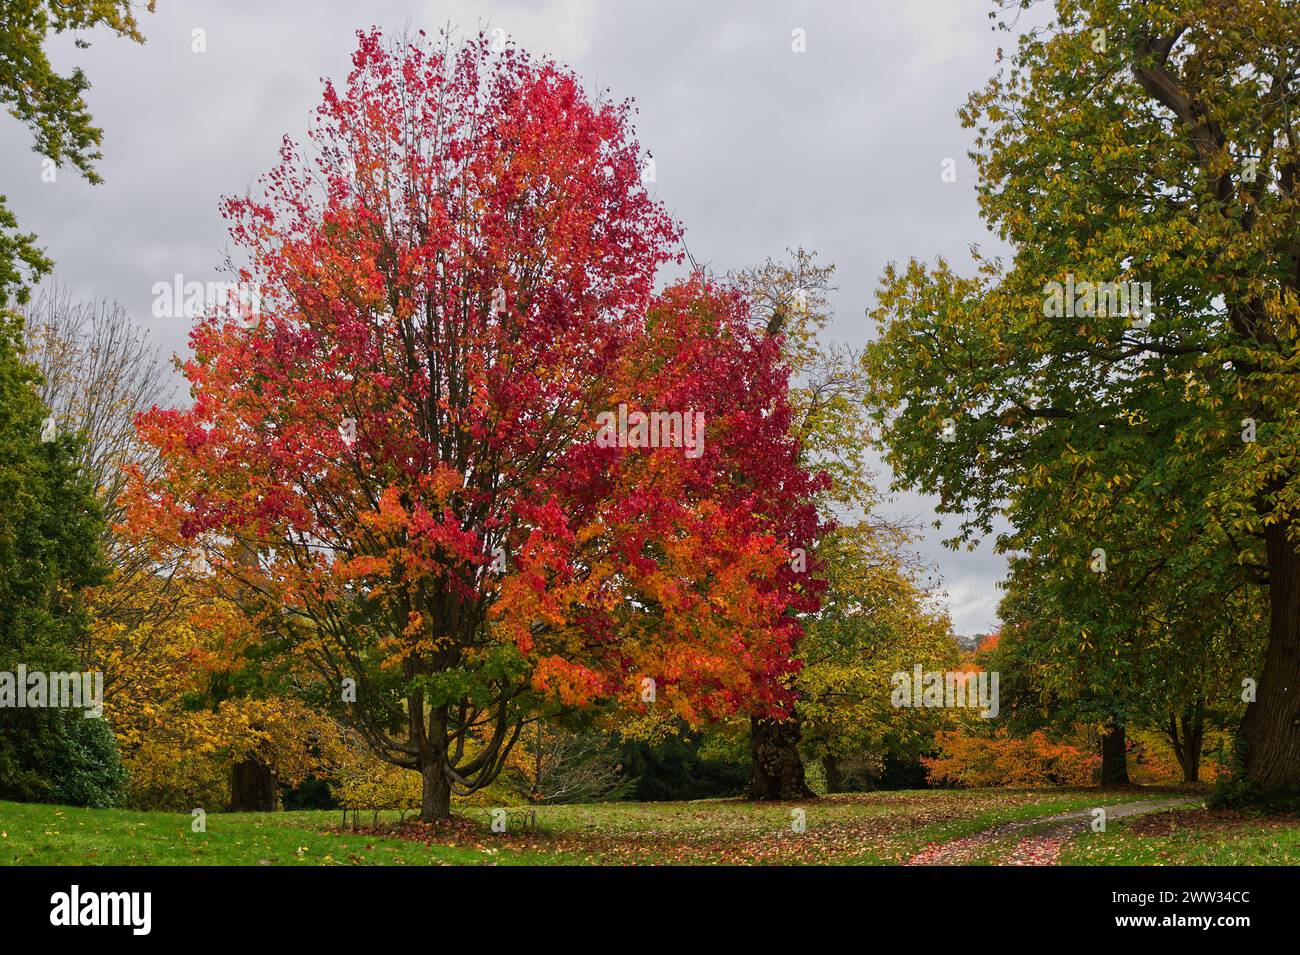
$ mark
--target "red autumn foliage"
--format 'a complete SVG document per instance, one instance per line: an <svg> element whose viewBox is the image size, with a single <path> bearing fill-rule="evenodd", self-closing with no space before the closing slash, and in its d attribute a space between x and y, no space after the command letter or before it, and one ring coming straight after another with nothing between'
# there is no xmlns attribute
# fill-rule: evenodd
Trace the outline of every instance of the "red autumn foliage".
<svg viewBox="0 0 1300 955"><path fill-rule="evenodd" d="M425 774L425 816L445 814L447 791L471 792L495 779L526 715L539 707L638 702L642 679L656 680L658 704L690 720L785 711L800 629L793 613L816 608L816 590L788 565L791 547L807 547L820 528L810 497L823 481L798 467L778 342L754 335L739 298L695 279L652 295L654 272L668 257L677 229L642 187L628 104L592 103L573 74L511 48L494 56L481 36L453 54L420 40L390 48L375 31L362 35L345 90L328 85L313 131L314 161L287 141L260 194L226 201L232 237L249 261L242 277L261 290L259 322L209 315L191 333L194 357L184 365L195 403L142 416L139 431L163 459L162 478L133 483L130 524L175 553L204 546L216 584L257 619L270 647L304 665L328 688L355 678L359 699L339 709L383 758ZM594 421L621 403L638 410L705 416L702 448L601 446Z"/></svg>

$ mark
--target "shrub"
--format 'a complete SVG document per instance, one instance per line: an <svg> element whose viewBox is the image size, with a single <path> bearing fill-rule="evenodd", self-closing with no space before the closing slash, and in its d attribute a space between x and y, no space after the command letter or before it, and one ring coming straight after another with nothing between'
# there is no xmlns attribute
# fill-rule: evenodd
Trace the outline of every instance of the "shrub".
<svg viewBox="0 0 1300 955"><path fill-rule="evenodd" d="M707 759L701 743L698 739L669 736L653 744L637 740L625 741L621 747L621 762L627 775L634 780L629 797L642 801L669 801L734 796L742 792L749 781L749 768L747 764L721 759Z"/></svg>
<svg viewBox="0 0 1300 955"><path fill-rule="evenodd" d="M1092 781L1094 769L1100 762L1100 757L1067 742L1053 742L1040 730L1022 738L1014 738L1004 726L991 737L966 735L959 731L943 731L937 734L935 741L936 756L922 758L931 783L973 787L1072 785L1088 785Z"/></svg>
<svg viewBox="0 0 1300 955"><path fill-rule="evenodd" d="M121 796L126 780L113 731L104 719L87 719L81 710L37 709L0 709L0 798L14 800L103 808L115 805Z"/></svg>

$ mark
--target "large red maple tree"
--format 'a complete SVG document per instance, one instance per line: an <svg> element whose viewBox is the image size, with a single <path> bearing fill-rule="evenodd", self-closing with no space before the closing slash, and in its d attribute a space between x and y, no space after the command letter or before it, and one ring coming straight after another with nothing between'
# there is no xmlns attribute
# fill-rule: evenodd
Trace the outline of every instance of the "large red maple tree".
<svg viewBox="0 0 1300 955"><path fill-rule="evenodd" d="M452 792L471 793L497 777L524 721L543 708L615 703L661 706L691 721L741 714L778 718L787 712L799 613L816 608L816 593L789 558L820 532L811 496L821 479L800 470L788 430L787 375L776 343L748 331L743 300L700 278L653 293L655 270L670 258L678 228L642 186L629 104L592 101L571 72L510 47L496 54L481 35L457 47L419 37L393 44L363 32L345 88L327 85L307 153L287 141L258 193L224 205L262 311L252 323L214 314L196 324L185 369L194 401L185 409L155 409L140 419L141 435L161 453L162 477L133 482L129 522L186 567L201 548L204 568L256 623L265 652L289 655L314 676L312 687L386 759L423 774L423 819L446 818ZM638 414L654 415L649 441Z"/></svg>

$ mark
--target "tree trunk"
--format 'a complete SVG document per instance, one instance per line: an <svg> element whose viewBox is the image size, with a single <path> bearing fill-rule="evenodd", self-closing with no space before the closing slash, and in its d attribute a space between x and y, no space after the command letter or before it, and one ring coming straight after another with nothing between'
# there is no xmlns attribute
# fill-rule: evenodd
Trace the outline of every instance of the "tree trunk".
<svg viewBox="0 0 1300 955"><path fill-rule="evenodd" d="M1190 740L1185 749L1186 757L1183 763L1184 783L1199 783L1199 770L1201 755L1201 729L1195 732L1194 742Z"/></svg>
<svg viewBox="0 0 1300 955"><path fill-rule="evenodd" d="M825 775L827 792L833 794L844 792L844 781L838 757L828 755L821 758Z"/></svg>
<svg viewBox="0 0 1300 955"><path fill-rule="evenodd" d="M230 810L234 812L271 812L277 809L277 781L271 768L254 757L234 764L231 770L231 789Z"/></svg>
<svg viewBox="0 0 1300 955"><path fill-rule="evenodd" d="M1122 722L1114 721L1104 729L1101 740L1101 752L1100 785L1105 786L1128 785L1129 779L1127 768L1125 726Z"/></svg>
<svg viewBox="0 0 1300 955"><path fill-rule="evenodd" d="M1195 783L1199 781L1199 769L1204 730L1204 713L1203 704L1199 702L1194 708L1184 713L1180 719L1171 714L1167 731L1176 756L1183 771L1184 783Z"/></svg>
<svg viewBox="0 0 1300 955"><path fill-rule="evenodd" d="M536 803L542 801L543 756L542 757L543 737L542 721L538 719L535 728L534 775L532 783L532 792L530 796L530 801Z"/></svg>
<svg viewBox="0 0 1300 955"><path fill-rule="evenodd" d="M434 822L449 820L450 816L450 803L451 793L450 782L443 770L441 761L425 763L421 768L422 782L421 821Z"/></svg>
<svg viewBox="0 0 1300 955"><path fill-rule="evenodd" d="M751 717L751 745L752 763L749 798L753 800L815 799L815 795L806 783L804 767L797 747L800 735L799 724L794 718L778 721Z"/></svg>
<svg viewBox="0 0 1300 955"><path fill-rule="evenodd" d="M1259 793L1269 795L1300 791L1300 556L1287 537L1288 523L1271 524L1265 531L1268 564L1271 611L1270 633L1262 671L1258 679L1256 700L1248 705L1241 727L1245 746L1245 777Z"/></svg>

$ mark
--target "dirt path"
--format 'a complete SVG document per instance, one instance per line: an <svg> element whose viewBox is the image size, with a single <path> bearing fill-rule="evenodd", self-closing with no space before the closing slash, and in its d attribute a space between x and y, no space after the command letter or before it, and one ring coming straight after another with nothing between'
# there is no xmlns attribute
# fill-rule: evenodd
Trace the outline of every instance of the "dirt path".
<svg viewBox="0 0 1300 955"><path fill-rule="evenodd" d="M906 865L960 865L974 860L997 843L1020 832L1026 831L1008 853L996 861L1000 865L1056 865L1062 848L1071 837L1084 830L1092 823L1094 810L1090 808L1048 817L1041 817L1002 824L969 836L931 845L907 861ZM1154 812L1197 801L1197 797L1180 797L1160 800L1139 800L1105 806L1107 823L1126 817Z"/></svg>

